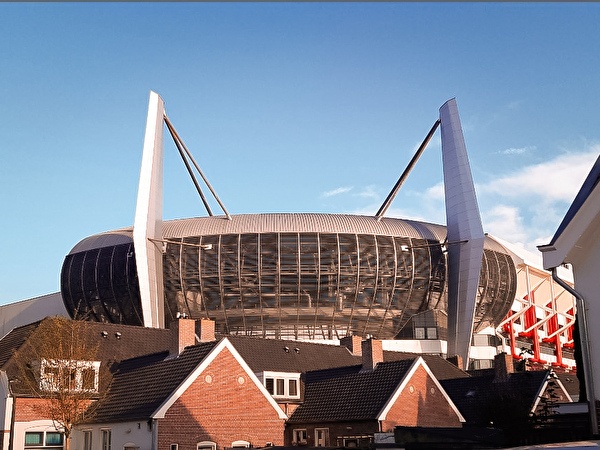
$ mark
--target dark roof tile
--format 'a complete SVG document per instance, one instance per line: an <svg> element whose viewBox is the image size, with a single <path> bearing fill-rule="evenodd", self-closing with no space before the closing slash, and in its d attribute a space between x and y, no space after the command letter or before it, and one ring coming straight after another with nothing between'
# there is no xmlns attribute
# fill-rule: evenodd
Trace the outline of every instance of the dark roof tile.
<svg viewBox="0 0 600 450"><path fill-rule="evenodd" d="M373 371L361 371L361 366L345 367L306 374L306 382L304 402L297 408L289 419L289 423L303 423L323 421L371 420L376 418L407 373L415 361L415 358L396 361L379 363Z"/></svg>
<svg viewBox="0 0 600 450"><path fill-rule="evenodd" d="M144 358L136 358L135 363L130 360L119 366L106 395L98 404L88 422L99 423L118 422L132 420L147 420L201 362L216 345L216 341L188 347L177 357L173 358L160 359L159 355L150 355Z"/></svg>

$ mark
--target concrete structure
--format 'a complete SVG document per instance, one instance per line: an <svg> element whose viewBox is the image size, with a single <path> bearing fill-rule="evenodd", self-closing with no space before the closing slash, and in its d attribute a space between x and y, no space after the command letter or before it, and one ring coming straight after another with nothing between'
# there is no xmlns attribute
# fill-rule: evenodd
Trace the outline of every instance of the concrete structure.
<svg viewBox="0 0 600 450"><path fill-rule="evenodd" d="M42 319L49 316L63 316L68 317L69 314L66 309L60 292L45 295L0 306L0 339L13 329Z"/></svg>

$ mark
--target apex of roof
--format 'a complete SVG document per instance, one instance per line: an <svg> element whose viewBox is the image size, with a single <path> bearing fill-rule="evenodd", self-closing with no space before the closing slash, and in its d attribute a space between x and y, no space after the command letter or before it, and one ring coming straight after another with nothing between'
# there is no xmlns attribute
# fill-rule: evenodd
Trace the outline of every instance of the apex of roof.
<svg viewBox="0 0 600 450"><path fill-rule="evenodd" d="M135 359L122 362L119 366L106 395L98 404L89 423L106 423L133 420L147 420L166 400L175 390L215 347L219 341L214 341L187 347L178 357L169 357L167 352L139 357Z"/></svg>
<svg viewBox="0 0 600 450"><path fill-rule="evenodd" d="M289 419L288 423L303 423L319 421L335 421L376 419L386 404L418 358L378 363L374 370L363 371L361 365L312 372L306 374L306 379L304 403L297 408Z"/></svg>

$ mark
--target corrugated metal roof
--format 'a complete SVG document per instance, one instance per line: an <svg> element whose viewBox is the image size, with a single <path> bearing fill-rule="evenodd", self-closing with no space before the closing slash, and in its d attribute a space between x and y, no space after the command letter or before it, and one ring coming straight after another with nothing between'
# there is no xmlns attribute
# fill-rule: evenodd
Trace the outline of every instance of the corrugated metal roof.
<svg viewBox="0 0 600 450"><path fill-rule="evenodd" d="M270 213L266 214L250 214L232 215L230 221L224 216L200 217L163 221L163 237L167 239L211 235L261 233L342 233L396 236L443 241L446 237L446 227L442 225L396 218L383 218L379 221L373 216L344 214L302 213ZM132 227L98 234L84 239L71 250L71 254L106 246L132 242ZM490 238L486 240L486 248L507 250Z"/></svg>
<svg viewBox="0 0 600 450"><path fill-rule="evenodd" d="M271 214L247 214L231 216L233 220L229 220L224 216L218 216L164 221L163 226L163 236L173 238L200 235L251 233L290 232L347 233L392 235L418 238L423 237L423 232L442 240L446 234L444 226L400 219L384 218L378 222L374 216L335 214L297 213L273 213Z"/></svg>

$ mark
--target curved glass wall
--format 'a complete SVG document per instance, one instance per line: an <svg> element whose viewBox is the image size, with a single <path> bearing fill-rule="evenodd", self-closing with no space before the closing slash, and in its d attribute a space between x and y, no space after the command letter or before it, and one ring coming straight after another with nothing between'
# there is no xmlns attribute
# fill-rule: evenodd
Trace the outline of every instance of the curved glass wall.
<svg viewBox="0 0 600 450"><path fill-rule="evenodd" d="M254 233L190 237L168 241L163 261L165 273L165 317L168 322L179 312L194 317L207 317L215 320L220 331L227 333L293 338L339 338L351 333L387 338L394 338L413 314L428 310L446 310L446 258L439 241L392 236L332 233ZM516 276L511 257L486 249L475 328L501 320L514 300Z"/></svg>
<svg viewBox="0 0 600 450"><path fill-rule="evenodd" d="M65 259L61 273L61 293L66 307L70 314L75 317L105 322L121 323L131 325L142 325L141 304L133 244L131 243L102 247L68 255Z"/></svg>
<svg viewBox="0 0 600 450"><path fill-rule="evenodd" d="M194 318L208 317L215 320L218 332L286 338L321 339L339 338L351 333L387 339L395 338L413 315L430 310L447 311L446 257L439 240L380 235L336 233L249 233L245 234L225 234L168 240L163 258L166 326L180 312ZM133 242L77 252L66 256L61 275L61 293L70 314L93 320L138 325L143 325ZM516 271L510 255L485 249L476 310L475 331L500 321L510 309L516 290Z"/></svg>

